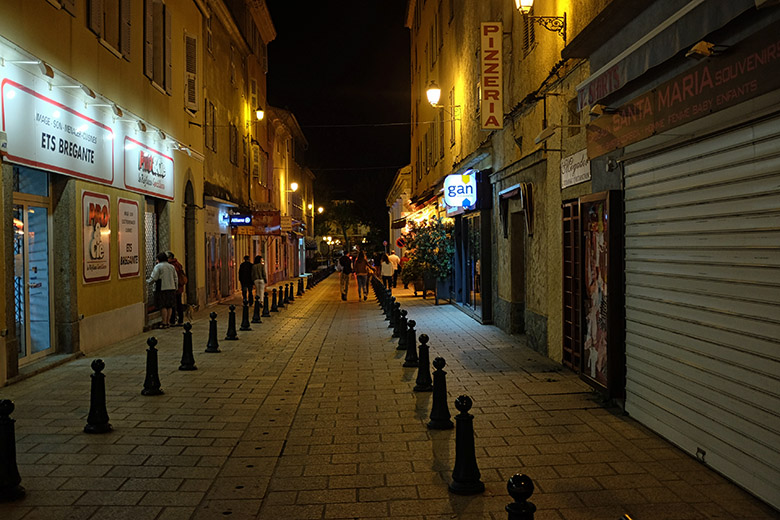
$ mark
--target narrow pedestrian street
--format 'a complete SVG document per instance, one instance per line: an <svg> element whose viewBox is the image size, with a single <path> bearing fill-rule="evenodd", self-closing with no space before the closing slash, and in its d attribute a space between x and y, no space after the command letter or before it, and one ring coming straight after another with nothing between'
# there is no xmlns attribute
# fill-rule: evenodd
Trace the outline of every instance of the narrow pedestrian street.
<svg viewBox="0 0 780 520"><path fill-rule="evenodd" d="M182 348L182 328L159 330L134 337L1 389L0 398L14 401L17 461L27 496L16 502L0 504L0 520L117 519L149 520L377 518L412 519L507 519L507 479L517 472L530 476L535 484L536 520L617 520L627 513L633 520L698 519L738 520L779 518L773 510L620 412L602 407L586 384L556 363L524 346L523 337L508 335L493 326L482 326L450 305L436 305L400 288L396 291L402 306L417 323L417 333L430 336L430 358L445 358L450 411L455 419L454 398L464 393L473 399L476 454L485 493L461 497L448 492L455 455L455 430L427 430L432 393L413 392L417 369L402 368L403 356L374 298L359 302L353 282L347 303L341 301L335 274L248 331L238 331L238 341L224 341L229 307L221 305L196 312L192 332L197 371L178 371ZM96 357L105 361L107 405L113 432L90 435L83 433L90 402L90 364ZM148 335L158 338L159 374L164 395L142 396ZM205 354L210 311L217 311L220 353Z"/></svg>

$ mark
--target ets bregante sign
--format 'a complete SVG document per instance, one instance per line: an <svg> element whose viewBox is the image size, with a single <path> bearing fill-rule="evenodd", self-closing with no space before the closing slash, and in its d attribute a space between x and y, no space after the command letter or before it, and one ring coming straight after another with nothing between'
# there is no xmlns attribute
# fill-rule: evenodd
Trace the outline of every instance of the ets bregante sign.
<svg viewBox="0 0 780 520"><path fill-rule="evenodd" d="M480 25L481 45L481 78L482 83L480 105L481 128L486 130L503 129L502 70L502 52L503 26L501 22L485 22Z"/></svg>
<svg viewBox="0 0 780 520"><path fill-rule="evenodd" d="M469 208L474 206L477 200L477 188L475 175L463 174L453 174L446 177L444 183L444 196L445 204L450 207L458 207Z"/></svg>
<svg viewBox="0 0 780 520"><path fill-rule="evenodd" d="M139 207L138 202L120 198L117 205L118 243L119 249L118 254L119 260L118 273L120 278L138 276L140 272L139 216Z"/></svg>

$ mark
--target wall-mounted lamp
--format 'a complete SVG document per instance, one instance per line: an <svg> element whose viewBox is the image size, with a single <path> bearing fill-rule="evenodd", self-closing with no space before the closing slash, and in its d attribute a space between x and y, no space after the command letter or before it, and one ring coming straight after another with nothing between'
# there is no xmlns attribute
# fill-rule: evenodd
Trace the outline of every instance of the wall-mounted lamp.
<svg viewBox="0 0 780 520"><path fill-rule="evenodd" d="M311 204L308 204L307 209L312 210L313 208L313 204L309 203Z"/></svg>
<svg viewBox="0 0 780 520"><path fill-rule="evenodd" d="M534 140L535 144L540 144L548 139L553 136L556 130L560 128L585 128L585 125L561 125L553 124L543 129L541 133L536 136Z"/></svg>
<svg viewBox="0 0 780 520"><path fill-rule="evenodd" d="M318 214L322 214L324 210L325 209L321 206L317 208L317 210Z"/></svg>
<svg viewBox="0 0 780 520"><path fill-rule="evenodd" d="M120 107L114 103L109 104L107 103L85 103L85 107L110 107L115 117L120 118L123 116L123 112Z"/></svg>
<svg viewBox="0 0 780 520"><path fill-rule="evenodd" d="M287 193L292 192L298 191L297 190L299 186L297 182L293 182L291 183L290 184L290 189L286 191L289 192Z"/></svg>
<svg viewBox="0 0 780 520"><path fill-rule="evenodd" d="M90 88L83 85L53 85L53 87L65 89L69 89L76 88L81 89L83 93L89 97L95 99L96 95Z"/></svg>
<svg viewBox="0 0 780 520"><path fill-rule="evenodd" d="M432 106L436 107L440 99L441 94L441 90L438 86L435 81L431 80L426 91L426 95L429 102Z"/></svg>
<svg viewBox="0 0 780 520"><path fill-rule="evenodd" d="M264 110L262 107L258 106L255 111L256 118L258 121L262 121L264 117Z"/></svg>
<svg viewBox="0 0 780 520"><path fill-rule="evenodd" d="M723 52L728 49L728 45L718 45L702 40L695 44L685 55L686 58L702 59L708 57L720 55Z"/></svg>
<svg viewBox="0 0 780 520"><path fill-rule="evenodd" d="M564 12L563 16L537 16L529 14L533 6L534 0L515 0L516 7L523 15L527 19L533 23L537 23L549 31L559 33L562 37L565 45L566 39L566 13Z"/></svg>
<svg viewBox="0 0 780 520"><path fill-rule="evenodd" d="M48 64L41 60L9 60L7 61L0 58L0 65L3 65L7 63L13 64L26 65L37 65L41 74L48 77L52 79L54 78L54 73L52 68Z"/></svg>

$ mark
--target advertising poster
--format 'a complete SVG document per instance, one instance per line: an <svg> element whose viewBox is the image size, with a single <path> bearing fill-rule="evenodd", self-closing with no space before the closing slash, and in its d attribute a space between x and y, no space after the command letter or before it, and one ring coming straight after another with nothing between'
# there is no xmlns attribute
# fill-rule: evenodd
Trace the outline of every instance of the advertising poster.
<svg viewBox="0 0 780 520"><path fill-rule="evenodd" d="M119 277L122 278L138 276L140 272L139 216L139 207L136 201L124 199L119 199L117 208L118 228L118 256L119 260L118 271Z"/></svg>
<svg viewBox="0 0 780 520"><path fill-rule="evenodd" d="M608 384L608 282L608 216L606 212L607 204L606 200L581 204L582 212L584 267L584 308L585 333L583 348L582 373L607 388Z"/></svg>
<svg viewBox="0 0 780 520"><path fill-rule="evenodd" d="M82 194L82 208L84 280L86 283L110 280L110 196L103 194L90 192L85 190Z"/></svg>

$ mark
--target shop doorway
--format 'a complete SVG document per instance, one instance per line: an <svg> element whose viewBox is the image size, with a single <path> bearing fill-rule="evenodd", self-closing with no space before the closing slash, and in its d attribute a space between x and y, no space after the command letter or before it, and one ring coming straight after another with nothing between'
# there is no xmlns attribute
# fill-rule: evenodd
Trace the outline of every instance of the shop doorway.
<svg viewBox="0 0 780 520"><path fill-rule="evenodd" d="M13 226L14 230L13 248L14 252L14 300L15 332L18 339L18 356L20 365L34 361L53 352L51 275L50 262L51 258L50 207L48 173L25 168L14 168Z"/></svg>

